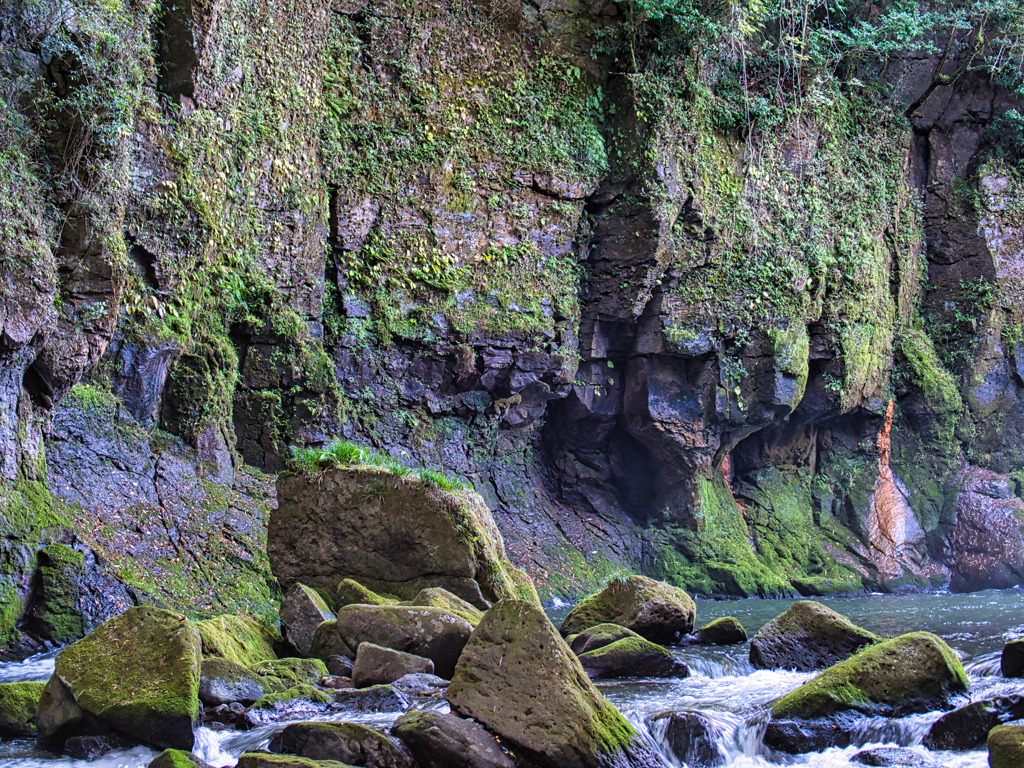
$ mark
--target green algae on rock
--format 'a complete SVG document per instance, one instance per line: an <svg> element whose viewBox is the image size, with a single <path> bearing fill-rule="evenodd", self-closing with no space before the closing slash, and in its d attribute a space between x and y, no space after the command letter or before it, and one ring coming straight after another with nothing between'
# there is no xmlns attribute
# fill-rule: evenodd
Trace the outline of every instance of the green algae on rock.
<svg viewBox="0 0 1024 768"><path fill-rule="evenodd" d="M412 588L411 597L425 587L442 586L479 607L486 607L486 601L510 597L537 600L536 591L528 577L508 560L500 533L486 504L476 492L456 487L445 488L388 466L359 465L321 469L314 478L303 474L282 474L277 481L279 506L270 516L268 551L273 570L286 589L300 581L316 588L335 589L340 580L350 577L379 591L399 593ZM459 593L458 580L476 582L472 592Z"/></svg>
<svg viewBox="0 0 1024 768"><path fill-rule="evenodd" d="M875 714L899 712L919 712L948 707L955 696L968 691L968 679L959 660L945 642L930 632L914 632L874 645L825 670L819 675L795 690L773 701L770 707L772 717L777 720L792 718L810 719L824 717L849 710Z"/></svg>
<svg viewBox="0 0 1024 768"><path fill-rule="evenodd" d="M692 630L697 609L693 601L683 590L643 576L633 575L622 581L613 582L602 591L583 600L570 611L563 621L560 630L563 635L577 634L598 624L612 623L621 625L654 642L663 643L677 642Z"/></svg>
<svg viewBox="0 0 1024 768"><path fill-rule="evenodd" d="M666 649L641 637L625 637L579 655L579 660L590 679L626 677L674 677L681 678L689 676L689 669Z"/></svg>
<svg viewBox="0 0 1024 768"><path fill-rule="evenodd" d="M335 591L335 607L338 611L346 605L355 604L380 605L393 605L399 602L398 598L380 595L351 578L347 578L339 582Z"/></svg>
<svg viewBox="0 0 1024 768"><path fill-rule="evenodd" d="M149 763L148 768L212 768L208 764L189 752L176 749L166 749Z"/></svg>
<svg viewBox="0 0 1024 768"><path fill-rule="evenodd" d="M495 604L485 615L463 652L447 692L453 711L474 719L500 738L552 768L580 768L604 764L635 767L661 764L627 721L595 688L577 659L542 610L532 603L505 599Z"/></svg>
<svg viewBox="0 0 1024 768"><path fill-rule="evenodd" d="M202 652L204 657L216 657L228 659L243 666L252 666L266 660L278 659L273 645L281 639L277 635L258 622L247 617L234 615L224 615L195 623L202 639Z"/></svg>
<svg viewBox="0 0 1024 768"><path fill-rule="evenodd" d="M735 617L720 617L696 630L694 642L699 644L722 645L728 645L746 642L747 634L742 624Z"/></svg>
<svg viewBox="0 0 1024 768"><path fill-rule="evenodd" d="M822 604L814 601L799 601L760 629L751 642L749 658L754 667L762 669L792 668L802 672L824 668L845 659L867 645L880 642L882 638L853 624L850 620Z"/></svg>
<svg viewBox="0 0 1024 768"><path fill-rule="evenodd" d="M414 606L437 607L465 620L474 628L478 625L484 614L470 603L442 588L436 587L421 590L408 604Z"/></svg>
<svg viewBox="0 0 1024 768"><path fill-rule="evenodd" d="M46 684L42 682L31 681L0 684L0 737L9 738L18 738L34 736L36 732L35 721L41 695Z"/></svg>
<svg viewBox="0 0 1024 768"><path fill-rule="evenodd" d="M342 762L334 760L317 760L291 755L263 753L246 753L240 756L237 764L237 768L353 768Z"/></svg>
<svg viewBox="0 0 1024 768"><path fill-rule="evenodd" d="M88 718L96 718L107 727L151 745L190 750L194 743L193 727L200 711L199 692L201 652L201 639L197 627L179 614L145 605L124 612L58 653L54 672L41 697L36 723L39 741L44 748L62 744Z"/></svg>
<svg viewBox="0 0 1024 768"><path fill-rule="evenodd" d="M998 725L989 732L987 742L990 768L1018 768L1024 764L1024 725Z"/></svg>
<svg viewBox="0 0 1024 768"><path fill-rule="evenodd" d="M601 648L624 638L641 637L637 633L618 624L605 623L593 626L577 634L566 636L566 641L573 652L578 655Z"/></svg>

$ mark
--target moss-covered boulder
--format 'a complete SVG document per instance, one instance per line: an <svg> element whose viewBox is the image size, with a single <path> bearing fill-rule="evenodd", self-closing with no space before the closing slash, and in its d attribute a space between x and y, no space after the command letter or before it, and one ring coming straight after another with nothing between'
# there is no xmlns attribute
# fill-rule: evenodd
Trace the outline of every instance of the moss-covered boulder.
<svg viewBox="0 0 1024 768"><path fill-rule="evenodd" d="M7 738L29 737L36 734L35 720L38 707L45 683L32 681L0 684L0 737Z"/></svg>
<svg viewBox="0 0 1024 768"><path fill-rule="evenodd" d="M157 747L191 750L194 743L193 726L198 717L201 652L201 639L197 627L178 613L140 605L110 620L79 641L65 648L57 655L55 670L41 697L36 722L39 741L46 748L59 745L90 723L98 721L102 726Z"/></svg>
<svg viewBox="0 0 1024 768"><path fill-rule="evenodd" d="M1024 765L1024 725L1012 724L994 727L988 734L987 742L990 768L1019 768Z"/></svg>
<svg viewBox="0 0 1024 768"><path fill-rule="evenodd" d="M283 720L292 720L319 716L329 711L335 700L333 693L311 684L304 683L262 697L244 711L241 718L249 728Z"/></svg>
<svg viewBox="0 0 1024 768"><path fill-rule="evenodd" d="M308 684L315 684L324 676L328 674L327 666L324 661L317 659L284 658L275 660L268 660L253 666L249 669L264 681L264 687L273 692L284 690L295 685Z"/></svg>
<svg viewBox="0 0 1024 768"><path fill-rule="evenodd" d="M880 642L882 638L854 624L847 618L820 603L812 601L798 601L759 630L751 642L749 657L752 666L761 669L795 669L799 671L811 671L828 667L850 656L866 646Z"/></svg>
<svg viewBox="0 0 1024 768"><path fill-rule="evenodd" d="M957 695L967 692L968 682L963 667L951 649L938 636L925 632L914 632L871 646L854 656L827 669L811 681L771 703L771 715L777 720L797 718L805 719L818 718L849 710L870 714L890 715L896 713L929 711L948 708Z"/></svg>
<svg viewBox="0 0 1024 768"><path fill-rule="evenodd" d="M195 623L202 639L202 652L204 658L224 658L247 667L269 659L278 659L274 646L281 640L276 634L258 622L247 617L234 615L223 615L215 618Z"/></svg>
<svg viewBox="0 0 1024 768"><path fill-rule="evenodd" d="M347 764L372 768L414 768L415 764L411 755L405 747L392 741L382 734L366 726L354 723L318 722L300 722L290 724L280 733L273 737L267 747L270 752L291 754L316 760L339 760Z"/></svg>
<svg viewBox="0 0 1024 768"><path fill-rule="evenodd" d="M174 749L166 749L149 763L148 768L212 768L209 764L195 756L190 752Z"/></svg>
<svg viewBox="0 0 1024 768"><path fill-rule="evenodd" d="M640 638L638 634L626 628L616 624L605 623L594 626L580 633L568 636L566 640L573 652L579 655L598 649L625 638Z"/></svg>
<svg viewBox="0 0 1024 768"><path fill-rule="evenodd" d="M318 628L314 652L317 656L330 650L329 656L340 652L340 644L330 645L324 638L340 638L348 649L358 649L361 643L366 642L428 658L434 663L436 674L449 679L454 671L455 665L473 629L467 621L442 609L428 607L349 605L338 610L336 623L327 622Z"/></svg>
<svg viewBox="0 0 1024 768"><path fill-rule="evenodd" d="M57 644L62 645L81 638L85 632L84 618L78 604L80 593L79 581L84 577L84 555L64 544L54 543L40 549L38 554L39 564L37 571L38 584L35 591L37 604L32 613L37 631Z"/></svg>
<svg viewBox="0 0 1024 768"><path fill-rule="evenodd" d="M1010 642L1005 645L1002 652L1000 666L1002 676L1009 678L1015 678L1024 677L1024 639L1019 639Z"/></svg>
<svg viewBox="0 0 1024 768"><path fill-rule="evenodd" d="M462 654L447 694L454 712L478 721L518 752L522 750L541 765L563 768L583 768L595 765L638 766L661 765L661 761L640 738L623 716L597 691L576 658L542 610L533 603L504 599L488 610Z"/></svg>
<svg viewBox="0 0 1024 768"><path fill-rule="evenodd" d="M230 660L219 658L204 659L201 666L199 698L206 707L213 707L234 702L250 705L267 693L261 678L252 671Z"/></svg>
<svg viewBox="0 0 1024 768"><path fill-rule="evenodd" d="M464 619L474 628L478 625L484 614L469 602L442 588L435 587L421 590L408 604L414 606L434 607L439 608Z"/></svg>
<svg viewBox="0 0 1024 768"><path fill-rule="evenodd" d="M237 768L353 768L342 762L333 760L318 760L292 755L253 752L241 755L237 764Z"/></svg>
<svg viewBox="0 0 1024 768"><path fill-rule="evenodd" d="M728 645L746 642L747 638L746 630L735 617L721 617L699 628L695 634L694 642L699 644L722 645Z"/></svg>
<svg viewBox="0 0 1024 768"><path fill-rule="evenodd" d="M634 575L623 581L615 581L602 591L585 599L573 608L563 621L561 631L563 636L579 633L598 624L611 623L623 626L656 643L674 643L693 630L696 608L693 600L683 590L646 577Z"/></svg>
<svg viewBox="0 0 1024 768"><path fill-rule="evenodd" d="M687 666L678 660L666 649L641 637L627 637L579 655L579 660L590 679L629 677L686 677L690 674Z"/></svg>
<svg viewBox="0 0 1024 768"><path fill-rule="evenodd" d="M413 755L420 768L515 768L515 762L487 730L472 720L461 718L453 714L434 711L414 711L401 716L394 723L391 734L406 746Z"/></svg>
<svg viewBox="0 0 1024 768"><path fill-rule="evenodd" d="M408 599L424 588L440 586L473 603L477 594L489 601L514 597L537 601L536 591L528 577L508 560L500 532L487 505L475 491L463 489L446 490L412 476L396 474L383 467L355 466L324 470L312 478L305 474L281 475L277 481L278 503L269 520L268 553L273 571L286 589L298 582L330 591L343 579L351 578L379 592L387 592ZM459 580L473 581L469 591L459 587Z"/></svg>
<svg viewBox="0 0 1024 768"><path fill-rule="evenodd" d="M400 602L399 598L379 594L350 578L346 578L339 582L335 591L334 604L336 610L351 604L384 605L393 605Z"/></svg>
<svg viewBox="0 0 1024 768"><path fill-rule="evenodd" d="M325 600L316 590L301 583L295 583L281 602L280 616L285 632L286 639L300 656L308 656L314 641L315 630L323 621L335 620L335 615Z"/></svg>

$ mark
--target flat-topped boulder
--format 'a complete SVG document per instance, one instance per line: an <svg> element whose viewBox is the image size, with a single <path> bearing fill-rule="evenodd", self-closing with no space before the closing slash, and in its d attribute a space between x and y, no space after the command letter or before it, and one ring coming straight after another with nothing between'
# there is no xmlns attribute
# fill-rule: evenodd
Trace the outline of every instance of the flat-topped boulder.
<svg viewBox="0 0 1024 768"><path fill-rule="evenodd" d="M623 580L615 581L602 591L583 600L573 608L563 621L560 630L563 636L577 634L597 625L608 623L620 625L655 643L677 643L693 629L696 610L694 602L685 591L664 583L641 576L634 575Z"/></svg>
<svg viewBox="0 0 1024 768"><path fill-rule="evenodd" d="M854 624L847 618L820 603L812 601L798 601L759 630L751 642L749 661L755 667L761 669L794 669L800 671L812 671L831 666L849 657L868 645L880 642L882 638Z"/></svg>
<svg viewBox="0 0 1024 768"><path fill-rule="evenodd" d="M447 694L454 713L477 720L519 755L520 750L534 762L553 768L588 768L605 765L623 768L659 768L665 764L617 710L595 688L575 656L539 606L523 601L503 600L488 610L463 651Z"/></svg>
<svg viewBox="0 0 1024 768"><path fill-rule="evenodd" d="M871 646L856 655L829 668L802 686L772 702L771 713L774 720L821 718L849 710L871 715L888 715L949 709L958 695L966 693L969 684L963 667L951 649L938 637L928 632L914 632Z"/></svg>
<svg viewBox="0 0 1024 768"><path fill-rule="evenodd" d="M406 600L414 598L423 588L442 587L482 609L491 601L507 598L537 599L531 580L508 560L500 533L486 504L476 491L460 488L446 489L411 474L394 472L384 467L361 465L324 469L315 475L282 473L277 482L278 507L270 513L268 551L272 569L286 590L298 582L333 593L343 579L350 578L375 592L395 595Z"/></svg>
<svg viewBox="0 0 1024 768"><path fill-rule="evenodd" d="M198 718L201 651L201 638L197 627L180 614L140 605L114 617L83 638L58 653L53 674L42 693L36 718L37 733L41 745L47 748L59 747L71 736L86 735L94 723L144 743L158 747L191 750L194 744L193 727Z"/></svg>

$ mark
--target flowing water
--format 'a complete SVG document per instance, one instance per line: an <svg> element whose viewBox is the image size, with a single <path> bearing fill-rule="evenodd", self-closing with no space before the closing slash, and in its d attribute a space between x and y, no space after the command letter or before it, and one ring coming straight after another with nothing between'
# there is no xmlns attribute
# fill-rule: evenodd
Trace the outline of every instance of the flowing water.
<svg viewBox="0 0 1024 768"><path fill-rule="evenodd" d="M754 670L747 661L748 644L728 647L682 647L675 651L691 668L690 678L666 680L629 680L602 682L597 686L664 755L672 766L684 765L665 745L657 725L647 730L648 716L662 711L701 710L712 720L718 732L717 746L727 768L767 768L780 765L831 768L850 765L849 759L861 749L884 745L910 747L944 768L987 768L985 749L962 753L929 752L919 745L932 722L942 714L937 712L896 719L867 719L854 736L857 746L797 757L767 753L762 744L757 715L762 705L810 679L814 675L789 671ZM892 636L916 630L928 630L944 638L961 655L970 678L972 700L1012 693L1024 696L1024 680L1006 680L999 673L999 654L1006 641L1024 636L1024 590L1007 590L958 595L946 594L870 595L852 598L827 598L820 600L857 623L879 634ZM0 768L15 766L53 768L144 768L156 753L143 747L111 753L89 764L37 751L29 740L0 743ZM241 753L260 748L285 724L276 724L246 732L199 730L195 753L215 766L233 765ZM740 620L750 636L795 601L787 600L698 601L698 624L729 614ZM53 654L18 663L0 664L0 682L47 679L53 668ZM387 728L398 714L337 713L326 719L353 721ZM548 610L556 626L570 609L565 604Z"/></svg>

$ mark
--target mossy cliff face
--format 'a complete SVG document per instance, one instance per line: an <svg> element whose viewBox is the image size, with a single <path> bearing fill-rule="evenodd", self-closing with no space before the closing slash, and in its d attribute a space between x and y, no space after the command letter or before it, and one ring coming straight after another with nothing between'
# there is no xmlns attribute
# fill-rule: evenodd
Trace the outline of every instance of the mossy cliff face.
<svg viewBox="0 0 1024 768"><path fill-rule="evenodd" d="M3 249L0 301L0 464L6 549L0 555L0 631L10 647L21 630L58 636L68 628L25 617L40 549L58 540L95 559L97 573L124 581L129 602L154 597L205 615L231 610L265 614L275 600L261 532L273 495L264 473L284 469L289 445L318 445L338 434L415 465L439 466L473 483L504 534L509 556L550 594L577 595L624 567L706 594L815 594L953 583L966 590L994 582L962 573L955 555L960 471L967 465L1019 480L1021 457L1020 172L1014 160L1016 95L965 57L895 53L887 63L860 53L838 69L810 61L781 86L729 53L716 18L683 33L643 4L572 1L551 7L288 0L269 11L252 0L223 0L161 8L149 3L88 3L73 19L41 0L4 6L0 112ZM1010 554L993 556L985 571L1019 584ZM1006 516L984 501L975 516L997 529Z"/></svg>

